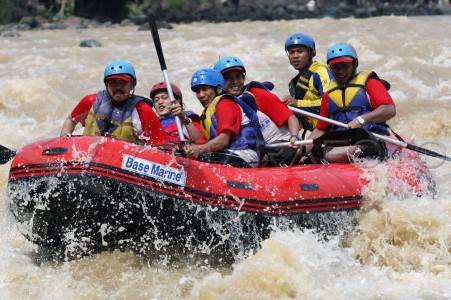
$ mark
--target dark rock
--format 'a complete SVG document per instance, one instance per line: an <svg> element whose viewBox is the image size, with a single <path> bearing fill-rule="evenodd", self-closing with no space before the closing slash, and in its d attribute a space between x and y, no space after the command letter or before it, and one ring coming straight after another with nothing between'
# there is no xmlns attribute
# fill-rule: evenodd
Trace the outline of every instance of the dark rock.
<svg viewBox="0 0 451 300"><path fill-rule="evenodd" d="M82 47L100 47L102 46L101 43L96 40L92 39L88 39L90 40L84 40L80 42L79 46Z"/></svg>
<svg viewBox="0 0 451 300"><path fill-rule="evenodd" d="M142 24L142 25L138 27L138 31L146 31L150 30L150 25L147 23L146 23Z"/></svg>
<svg viewBox="0 0 451 300"><path fill-rule="evenodd" d="M122 26L124 26L137 25L129 19L125 19L121 21L120 24Z"/></svg>
<svg viewBox="0 0 451 300"><path fill-rule="evenodd" d="M20 31L25 31L30 30L33 28L28 24L24 24L26 23L22 24L20 23L16 25L16 29Z"/></svg>
<svg viewBox="0 0 451 300"><path fill-rule="evenodd" d="M286 11L284 7L280 6L278 6L275 10L274 12L277 17L282 18L286 15Z"/></svg>
<svg viewBox="0 0 451 300"><path fill-rule="evenodd" d="M381 15L380 10L376 7L369 7L367 11L370 16L377 16Z"/></svg>
<svg viewBox="0 0 451 300"><path fill-rule="evenodd" d="M132 16L128 19L136 25L142 25L146 23L147 23L148 17L145 15L140 15L136 16Z"/></svg>
<svg viewBox="0 0 451 300"><path fill-rule="evenodd" d="M358 7L353 10L353 15L357 18L365 18L369 17L369 14L366 8L364 7Z"/></svg>
<svg viewBox="0 0 451 300"><path fill-rule="evenodd" d="M32 28L36 28L39 24L35 17L31 16L23 16L19 22L19 24L26 25L28 25L30 29Z"/></svg>
<svg viewBox="0 0 451 300"><path fill-rule="evenodd" d="M165 21L157 21L156 26L157 24L157 28L166 29L173 29L173 26L169 23Z"/></svg>
<svg viewBox="0 0 451 300"><path fill-rule="evenodd" d="M157 21L156 24L158 29L173 29L173 26L169 23L165 21ZM138 27L138 31L146 31L150 30L149 22L148 24L147 22Z"/></svg>
<svg viewBox="0 0 451 300"><path fill-rule="evenodd" d="M42 15L38 15L34 17L35 21L38 23L37 27L42 27L42 23L43 24L47 22L49 22L47 18Z"/></svg>
<svg viewBox="0 0 451 300"><path fill-rule="evenodd" d="M66 27L68 26L62 23L45 23L42 25L43 29L54 30L60 30L68 28Z"/></svg>

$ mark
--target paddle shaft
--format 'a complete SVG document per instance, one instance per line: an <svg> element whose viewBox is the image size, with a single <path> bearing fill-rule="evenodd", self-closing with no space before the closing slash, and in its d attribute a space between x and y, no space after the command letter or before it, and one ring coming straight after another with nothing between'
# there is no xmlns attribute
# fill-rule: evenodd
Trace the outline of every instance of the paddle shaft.
<svg viewBox="0 0 451 300"><path fill-rule="evenodd" d="M372 132L371 134L377 138L382 140L396 145L411 150L427 155L438 158L441 158L451 162L451 158L441 154L421 147L398 140L394 139L378 134ZM334 120L300 109L290 106L288 106L290 110L298 114L310 117L319 120L338 126L349 129L349 127L347 124Z"/></svg>
<svg viewBox="0 0 451 300"><path fill-rule="evenodd" d="M287 142L275 143L266 145L265 148L271 148L288 147L292 145L301 146L313 144L314 141L310 139L310 140L297 141L292 144L293 143Z"/></svg>
<svg viewBox="0 0 451 300"><path fill-rule="evenodd" d="M149 23L151 32L161 69L163 73L164 80L166 85L168 94L172 103L175 103L175 99L172 88L169 78L165 61L162 48L160 39L154 16L150 13L149 19ZM177 129L181 142L186 142L186 139L183 133L183 127L179 117L175 117Z"/></svg>
<svg viewBox="0 0 451 300"><path fill-rule="evenodd" d="M349 129L349 126L347 124L334 120L325 117L312 113L290 106L288 106L290 110L301 115L307 116L312 118L326 122L333 125L339 126L344 128ZM408 144L405 142L389 138L385 136L377 134L372 132L371 134L380 139L388 142L392 143L401 147L407 148Z"/></svg>

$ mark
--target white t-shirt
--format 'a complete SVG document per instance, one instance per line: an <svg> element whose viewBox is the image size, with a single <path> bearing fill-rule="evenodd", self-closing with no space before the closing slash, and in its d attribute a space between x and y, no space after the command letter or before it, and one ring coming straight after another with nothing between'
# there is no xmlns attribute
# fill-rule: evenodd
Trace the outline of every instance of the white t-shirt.
<svg viewBox="0 0 451 300"><path fill-rule="evenodd" d="M291 135L287 126L285 125L279 128L267 115L260 111L257 111L257 115L259 120L260 126L261 131L266 144L269 144L279 140L283 140L288 141Z"/></svg>

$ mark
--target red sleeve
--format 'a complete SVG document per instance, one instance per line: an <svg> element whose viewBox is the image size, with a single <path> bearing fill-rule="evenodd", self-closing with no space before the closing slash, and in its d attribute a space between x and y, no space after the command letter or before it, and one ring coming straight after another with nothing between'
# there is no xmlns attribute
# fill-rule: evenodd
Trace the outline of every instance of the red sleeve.
<svg viewBox="0 0 451 300"><path fill-rule="evenodd" d="M367 92L369 96L370 104L373 110L382 105L394 105L394 104L393 100L388 92L380 81L374 78L369 78L365 86L366 92Z"/></svg>
<svg viewBox="0 0 451 300"><path fill-rule="evenodd" d="M265 114L280 128L293 114L289 108L281 101L277 95L261 88L255 87L251 87L250 91L255 97L256 101L257 109Z"/></svg>
<svg viewBox="0 0 451 300"><path fill-rule="evenodd" d="M70 115L73 121L78 122L80 122L84 127L85 123L85 120L88 114L91 109L94 102L97 94L91 94L82 98L76 106L72 111Z"/></svg>
<svg viewBox="0 0 451 300"><path fill-rule="evenodd" d="M146 144L159 145L166 143L166 135L164 131L158 118L155 113L149 105L142 101L136 105L136 109L140 118L143 134L146 137L150 137L150 141L143 140Z"/></svg>
<svg viewBox="0 0 451 300"><path fill-rule="evenodd" d="M197 130L200 134L200 138L196 141L194 142L197 144L205 144L207 142L203 132L202 127L200 121L196 120L193 120L192 124Z"/></svg>
<svg viewBox="0 0 451 300"><path fill-rule="evenodd" d="M231 134L231 138L233 139L239 134L241 126L242 120L242 113L241 109L238 104L231 100L227 99L223 99L218 103L216 107L217 129L217 136L221 133L227 132L227 133Z"/></svg>
<svg viewBox="0 0 451 300"><path fill-rule="evenodd" d="M324 117L329 118L329 114L327 104L327 100L328 94L327 92L323 95L320 110L320 116ZM317 128L320 130L326 131L329 129L330 125L329 123L319 120L318 121L316 127Z"/></svg>

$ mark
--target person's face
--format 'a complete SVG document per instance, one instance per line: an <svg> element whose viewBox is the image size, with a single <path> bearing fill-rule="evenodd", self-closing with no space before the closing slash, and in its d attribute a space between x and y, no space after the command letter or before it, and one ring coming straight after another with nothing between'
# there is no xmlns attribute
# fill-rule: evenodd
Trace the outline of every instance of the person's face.
<svg viewBox="0 0 451 300"><path fill-rule="evenodd" d="M240 96L243 91L244 87L245 77L243 73L239 70L231 70L229 71L228 71L223 74L225 82L225 90L227 93L236 96Z"/></svg>
<svg viewBox="0 0 451 300"><path fill-rule="evenodd" d="M201 85L202 86L198 86L195 90L196 96L197 98L204 108L208 106L214 99L216 96L216 92L214 88L209 86Z"/></svg>
<svg viewBox="0 0 451 300"><path fill-rule="evenodd" d="M113 100L114 102L119 103L126 101L130 96L130 94L134 86L132 81L126 81L118 79L110 79L105 82L105 84L108 92L110 96Z"/></svg>
<svg viewBox="0 0 451 300"><path fill-rule="evenodd" d="M354 68L354 63L352 62L347 63L343 62L344 63L337 63L329 66L336 80L339 84L343 84L349 81L351 78L353 74Z"/></svg>
<svg viewBox="0 0 451 300"><path fill-rule="evenodd" d="M297 70L301 70L305 67L306 67L309 62L310 58L309 57L309 52L307 47L301 46L292 46L294 47L290 47L287 51L287 53L289 60L290 64Z"/></svg>
<svg viewBox="0 0 451 300"><path fill-rule="evenodd" d="M171 102L169 95L166 90L163 90L156 92L153 98L154 104L155 109L158 116L165 116L171 114L172 103Z"/></svg>

